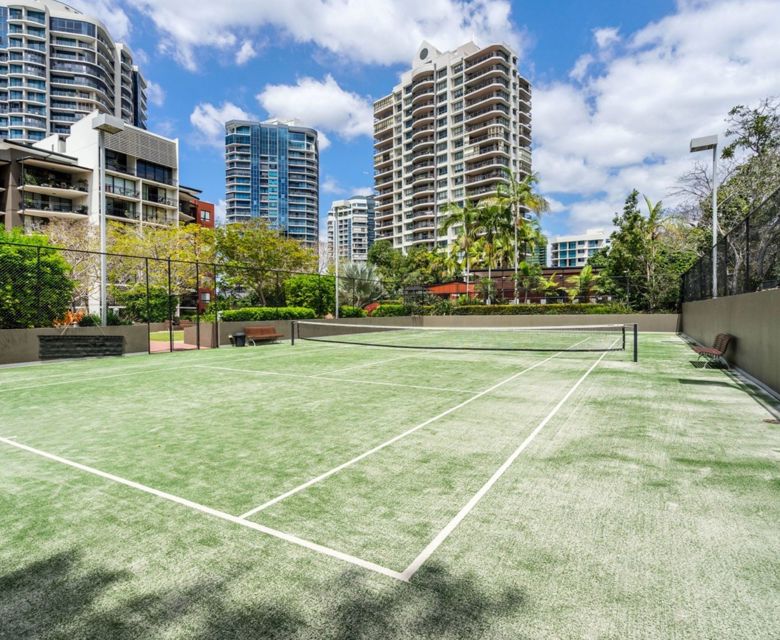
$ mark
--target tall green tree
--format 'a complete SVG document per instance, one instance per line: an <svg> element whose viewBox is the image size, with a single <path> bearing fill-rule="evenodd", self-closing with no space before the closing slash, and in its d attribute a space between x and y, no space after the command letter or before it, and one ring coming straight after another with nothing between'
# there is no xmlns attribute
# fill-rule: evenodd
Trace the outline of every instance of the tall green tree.
<svg viewBox="0 0 780 640"><path fill-rule="evenodd" d="M450 202L443 210L444 216L441 224L440 231L443 236L447 235L450 229L455 229L457 234L453 249L461 258L467 281L470 277L474 245L479 237L479 208L472 203L468 201L462 206Z"/></svg>
<svg viewBox="0 0 780 640"><path fill-rule="evenodd" d="M47 239L41 235L25 235L17 231L7 233L0 228L0 329L48 327L63 316L71 307L74 286L71 276L71 268L60 252L51 250Z"/></svg>
<svg viewBox="0 0 780 640"><path fill-rule="evenodd" d="M639 194L635 189L627 198L622 212L613 219L616 229L612 234L610 248L601 251L588 261L591 266L602 270L602 287L606 292L624 300L635 309L654 311L675 309L679 296L680 275L691 266L697 255L689 234L681 227L679 221L665 213L661 203L653 203L645 197L648 214L644 217L639 208Z"/></svg>
<svg viewBox="0 0 780 640"><path fill-rule="evenodd" d="M511 214L511 236L515 282L514 299L518 300L518 271L520 260L520 246L524 247L522 259L527 259L526 251L533 252L538 244L543 240L539 224L539 216L549 210L549 202L535 189L538 182L538 174L530 174L519 180L510 170L505 169L507 181L498 185L498 203L508 207ZM525 216L529 212L534 214L536 225Z"/></svg>
<svg viewBox="0 0 780 640"><path fill-rule="evenodd" d="M295 273L316 271L317 257L313 251L302 246L298 241L285 237L268 225L264 220L257 219L248 222L227 225L216 230L216 251L217 261L223 265L219 270L219 278L224 280L225 284L234 290L250 292L252 300L262 305L268 304L269 299L280 302L284 280Z"/></svg>

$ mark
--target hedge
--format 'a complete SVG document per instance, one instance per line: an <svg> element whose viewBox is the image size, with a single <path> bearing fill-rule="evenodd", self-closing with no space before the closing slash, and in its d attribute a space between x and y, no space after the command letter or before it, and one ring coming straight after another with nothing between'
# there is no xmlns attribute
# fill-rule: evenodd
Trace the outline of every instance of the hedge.
<svg viewBox="0 0 780 640"><path fill-rule="evenodd" d="M414 306L399 304L383 304L374 310L371 315L377 317L383 317L417 315L570 315L611 314L623 314L632 312L625 305L618 303L597 304L591 303L573 304L569 303L553 304L486 305L482 304L472 305L452 305L448 314L437 314L435 308L431 306Z"/></svg>
<svg viewBox="0 0 780 640"><path fill-rule="evenodd" d="M316 316L314 310L304 307L248 307L240 309L222 311L220 319L223 321L264 321L298 319L314 319Z"/></svg>
<svg viewBox="0 0 780 640"><path fill-rule="evenodd" d="M580 315L623 314L632 312L625 305L618 303L597 304L593 303L564 303L560 304L529 304L507 305L471 305L453 306L452 315Z"/></svg>
<svg viewBox="0 0 780 640"><path fill-rule="evenodd" d="M366 312L361 308L348 305L341 305L339 309L339 316L342 318L351 318L366 317Z"/></svg>
<svg viewBox="0 0 780 640"><path fill-rule="evenodd" d="M402 316L411 315L411 310L407 305L399 304L382 304L374 310L371 314L374 317L381 317Z"/></svg>

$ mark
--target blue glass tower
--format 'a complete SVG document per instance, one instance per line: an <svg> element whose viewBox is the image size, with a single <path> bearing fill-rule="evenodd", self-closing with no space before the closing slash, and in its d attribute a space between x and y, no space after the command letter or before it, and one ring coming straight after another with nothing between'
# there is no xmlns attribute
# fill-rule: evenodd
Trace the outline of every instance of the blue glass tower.
<svg viewBox="0 0 780 640"><path fill-rule="evenodd" d="M274 228L312 248L317 248L319 237L318 169L319 165L317 132L312 129L279 122L257 122L232 120L226 123L226 210L228 223L242 222L255 218L263 218Z"/></svg>

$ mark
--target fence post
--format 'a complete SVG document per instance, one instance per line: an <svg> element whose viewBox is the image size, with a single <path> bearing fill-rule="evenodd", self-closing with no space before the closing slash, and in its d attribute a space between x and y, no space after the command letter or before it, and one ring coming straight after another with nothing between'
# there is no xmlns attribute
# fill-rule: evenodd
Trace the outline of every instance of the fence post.
<svg viewBox="0 0 780 640"><path fill-rule="evenodd" d="M174 350L173 315L172 302L172 283L171 262L171 258L167 257L167 276L168 310L169 332L169 339L170 351L173 352Z"/></svg>
<svg viewBox="0 0 780 640"><path fill-rule="evenodd" d="M638 359L638 324L634 322L633 327L633 362L637 363Z"/></svg>
<svg viewBox="0 0 780 640"><path fill-rule="evenodd" d="M750 265L750 214L745 219L745 273L744 292L751 292Z"/></svg>
<svg viewBox="0 0 780 640"><path fill-rule="evenodd" d="M199 263L196 259L195 266L196 285L195 289L196 297L196 348L200 351L200 302L201 304L200 292Z"/></svg>
<svg viewBox="0 0 780 640"><path fill-rule="evenodd" d="M37 245L36 260L36 326L40 327L42 323L41 314L41 289L42 285L41 278L41 247Z"/></svg>
<svg viewBox="0 0 780 640"><path fill-rule="evenodd" d="M147 328L147 341L148 353L151 354L151 310L150 297L149 274L149 257L144 257L145 265L145 275L146 297L146 306Z"/></svg>

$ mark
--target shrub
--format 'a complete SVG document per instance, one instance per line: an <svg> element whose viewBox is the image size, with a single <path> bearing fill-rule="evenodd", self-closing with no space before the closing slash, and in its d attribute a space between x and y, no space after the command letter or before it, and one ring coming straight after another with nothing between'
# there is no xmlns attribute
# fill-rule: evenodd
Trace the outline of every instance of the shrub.
<svg viewBox="0 0 780 640"><path fill-rule="evenodd" d="M47 250L46 239L38 235L26 236L18 232L7 234L0 229L0 242L14 242L25 246L0 244L0 329L7 329L52 326L57 319L62 318L71 305L74 284L70 276L71 268L59 252Z"/></svg>
<svg viewBox="0 0 780 640"><path fill-rule="evenodd" d="M162 287L149 287L149 303L147 315L147 302L146 287L142 284L125 291L115 290L114 297L117 304L123 307L122 314L131 321L146 322L163 322L168 320L169 308L169 301L167 290ZM177 304L175 296L171 296L170 308L175 309Z"/></svg>
<svg viewBox="0 0 780 640"><path fill-rule="evenodd" d="M361 308L348 305L342 305L339 309L339 316L343 318L347 318L366 317L366 312Z"/></svg>
<svg viewBox="0 0 780 640"><path fill-rule="evenodd" d="M223 311L221 314L221 321L265 321L280 320L303 319L314 319L316 316L314 310L304 307L248 307L240 309Z"/></svg>
<svg viewBox="0 0 780 640"><path fill-rule="evenodd" d="M313 275L298 275L288 278L284 283L284 290L286 303L291 306L305 307L314 310L316 315L323 316L333 311L335 306L335 278L331 276Z"/></svg>
<svg viewBox="0 0 780 640"><path fill-rule="evenodd" d="M78 322L78 326L83 327L93 327L101 325L101 320L99 315L95 314L88 315L84 315Z"/></svg>
<svg viewBox="0 0 780 640"><path fill-rule="evenodd" d="M579 304L544 304L496 305L463 305L454 307L452 311L453 315L561 315L570 314L577 315L600 314L618 314L631 313L625 305L618 303L596 304L588 303Z"/></svg>
<svg viewBox="0 0 780 640"><path fill-rule="evenodd" d="M389 317L410 315L410 310L406 305L400 304L382 304L374 310L371 315L375 317Z"/></svg>

